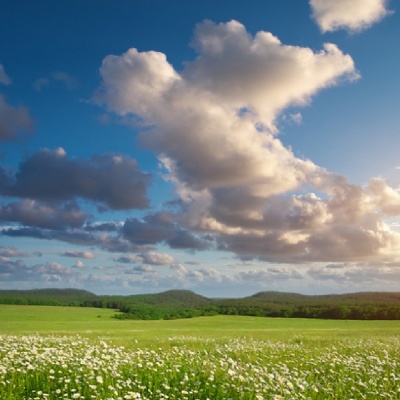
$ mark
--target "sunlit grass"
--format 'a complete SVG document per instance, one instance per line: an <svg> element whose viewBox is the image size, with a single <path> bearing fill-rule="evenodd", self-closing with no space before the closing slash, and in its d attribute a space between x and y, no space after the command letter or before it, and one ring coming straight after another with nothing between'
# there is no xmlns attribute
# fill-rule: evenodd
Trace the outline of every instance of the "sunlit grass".
<svg viewBox="0 0 400 400"><path fill-rule="evenodd" d="M167 321L162 320L156 321L119 320L111 317L117 312L115 310L90 308L67 307L28 306L0 305L0 334L8 334L73 335L77 334L93 339L111 340L115 343L129 347L135 344L135 340L139 340L147 346L157 346L158 341L178 335L193 336L205 338L231 338L250 337L255 339L275 341L291 341L300 338L304 341L320 342L324 343L341 338L382 337L392 336L400 333L400 321L342 321L328 320L265 318L261 317L225 316L204 317Z"/></svg>

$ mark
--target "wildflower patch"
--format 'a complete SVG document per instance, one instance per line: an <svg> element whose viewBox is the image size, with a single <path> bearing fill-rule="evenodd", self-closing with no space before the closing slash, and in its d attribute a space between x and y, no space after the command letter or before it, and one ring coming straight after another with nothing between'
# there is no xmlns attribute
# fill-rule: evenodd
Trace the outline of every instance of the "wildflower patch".
<svg viewBox="0 0 400 400"><path fill-rule="evenodd" d="M122 400L127 399L194 399L205 400L232 399L249 400L278 399L392 399L400 397L400 347L398 339L349 339L335 341L328 345L318 347L309 342L271 342L243 338L239 339L213 340L194 337L175 337L163 342L159 348L145 348L129 349L112 345L103 341L94 342L79 336L68 337L16 336L4 336L0 337L0 396L1 400L74 399Z"/></svg>

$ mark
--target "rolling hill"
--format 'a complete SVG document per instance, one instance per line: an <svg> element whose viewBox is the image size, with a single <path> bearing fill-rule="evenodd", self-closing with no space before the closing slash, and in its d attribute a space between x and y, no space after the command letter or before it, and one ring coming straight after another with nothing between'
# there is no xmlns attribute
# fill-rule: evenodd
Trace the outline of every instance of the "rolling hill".
<svg viewBox="0 0 400 400"><path fill-rule="evenodd" d="M221 314L272 317L326 318L333 319L400 319L400 292L366 292L342 294L314 295L306 295L297 293L270 291L260 292L248 297L212 299L200 295L190 290L170 290L153 294L141 294L125 296L112 296L98 295L84 290L70 289L38 289L34 290L0 290L0 304L7 304L78 306L83 307L111 308L125 313L119 318L151 319L172 319Z"/></svg>

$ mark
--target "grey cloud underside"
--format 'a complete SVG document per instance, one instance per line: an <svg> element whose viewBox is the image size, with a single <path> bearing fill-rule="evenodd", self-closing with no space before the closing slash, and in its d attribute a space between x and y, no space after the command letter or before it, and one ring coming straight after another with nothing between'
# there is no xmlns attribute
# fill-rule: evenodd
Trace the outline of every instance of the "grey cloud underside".
<svg viewBox="0 0 400 400"><path fill-rule="evenodd" d="M30 226L47 229L62 230L68 228L81 228L89 215L82 211L80 209L76 202L70 201L58 206L47 205L37 201L25 199L19 202L12 202L4 205L0 205L0 221L12 222L16 222L26 226Z"/></svg>
<svg viewBox="0 0 400 400"><path fill-rule="evenodd" d="M81 246L92 246L111 252L142 252L148 249L153 249L153 247L134 243L125 239L119 235L111 235L97 234L80 229L70 230L52 230L42 229L35 227L16 227L14 228L5 228L0 232L4 235L12 237L29 237L44 240L55 240Z"/></svg>
<svg viewBox="0 0 400 400"><path fill-rule="evenodd" d="M179 226L174 220L174 215L167 212L162 212L148 215L141 220L133 218L127 219L122 230L124 238L138 244L147 245L162 243L166 243L172 248L178 248L194 250L203 250L211 248L212 242L209 238L200 236L186 229Z"/></svg>
<svg viewBox="0 0 400 400"><path fill-rule="evenodd" d="M93 156L89 159L69 158L61 148L54 151L45 149L38 151L20 163L18 170L14 172L0 167L0 193L4 198L9 197L14 199L0 204L0 221L16 223L26 226L62 231L82 228L93 216L82 210L79 201L84 200L90 201L99 208L117 210L142 209L149 207L147 191L151 181L150 175L140 171L136 161L126 156L112 153ZM105 230L107 225L91 224L92 230ZM109 229L115 228L112 224L108 224Z"/></svg>
<svg viewBox="0 0 400 400"><path fill-rule="evenodd" d="M51 203L58 203L78 198L86 199L101 203L112 209L118 210L148 207L149 203L146 192L150 182L150 176L140 171L136 161L128 157L112 153L92 156L89 160L77 158L69 158L61 148L54 151L45 149L36 152L21 163L15 176L9 176L3 171L1 180L0 195L25 198Z"/></svg>
<svg viewBox="0 0 400 400"><path fill-rule="evenodd" d="M95 258L94 254L92 252L86 251L81 251L69 250L65 252L62 255L66 257L80 258L87 259L91 259Z"/></svg>
<svg viewBox="0 0 400 400"><path fill-rule="evenodd" d="M192 251L209 249L213 247L213 238L209 235L196 234L174 222L174 214L163 212L148 215L142 219L131 218L126 220L124 224L110 223L97 225L95 229L92 225L75 228L65 227L58 229L36 226L8 227L1 230L2 235L14 237L30 237L45 240L56 240L82 246L93 246L107 251L128 253L135 252L142 254L141 258L150 264L164 264L167 256L153 255L149 251L155 250L157 244L166 244L173 248Z"/></svg>
<svg viewBox="0 0 400 400"><path fill-rule="evenodd" d="M31 133L33 131L34 123L33 118L31 117L27 108L23 106L19 106L15 107L7 103L4 97L0 93L0 141L7 142L20 140L23 134Z"/></svg>

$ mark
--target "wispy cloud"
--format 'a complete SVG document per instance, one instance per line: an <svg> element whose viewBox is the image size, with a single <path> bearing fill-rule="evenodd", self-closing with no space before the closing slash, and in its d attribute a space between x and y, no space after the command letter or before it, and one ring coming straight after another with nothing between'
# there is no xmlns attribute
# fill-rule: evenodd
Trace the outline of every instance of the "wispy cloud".
<svg viewBox="0 0 400 400"><path fill-rule="evenodd" d="M11 80L7 74L6 73L3 65L1 63L0 65L0 83L4 85L9 85L11 84Z"/></svg>
<svg viewBox="0 0 400 400"><path fill-rule="evenodd" d="M39 92L48 87L55 82L61 82L67 90L72 90L78 88L78 82L69 74L65 72L60 71L56 71L45 77L38 78L32 85L34 89Z"/></svg>

